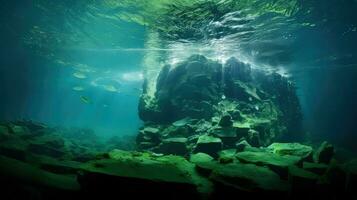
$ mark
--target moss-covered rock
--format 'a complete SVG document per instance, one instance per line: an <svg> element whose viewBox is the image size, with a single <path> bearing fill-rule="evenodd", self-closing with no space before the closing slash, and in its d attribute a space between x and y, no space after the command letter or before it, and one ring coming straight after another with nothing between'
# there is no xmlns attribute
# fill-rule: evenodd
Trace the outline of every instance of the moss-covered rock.
<svg viewBox="0 0 357 200"><path fill-rule="evenodd" d="M177 155L185 155L188 153L188 149L186 145L187 141L188 141L187 138L169 138L167 139L163 139L162 142L157 148L153 149L154 152L161 153Z"/></svg>
<svg viewBox="0 0 357 200"><path fill-rule="evenodd" d="M213 157L217 158L218 154L218 153L222 148L222 140L219 138L214 137L212 136L204 135L199 137L195 147L194 152L201 152L206 153L212 156Z"/></svg>
<svg viewBox="0 0 357 200"><path fill-rule="evenodd" d="M218 153L219 157L218 159L221 164L225 164L234 162L235 158L235 155L237 151L236 149L225 149L227 150L223 150Z"/></svg>
<svg viewBox="0 0 357 200"><path fill-rule="evenodd" d="M234 58L230 58L223 64L200 55L193 55L175 66L166 65L161 71L156 81L156 90L154 94L147 93L148 82L144 82L139 108L139 114L146 123L143 128L154 126L162 128L161 134L155 137L149 136L141 130L138 136L137 144L141 147L145 146L144 150L149 150L154 147L160 145L160 138L181 137L189 137L196 135L212 134L222 139L224 148L233 148L235 142L244 137L253 147L267 146L277 139L284 135L294 134L300 130L301 115L299 103L296 95L294 85L287 79L276 73L270 74L261 70L253 69L248 65ZM149 141L153 146L141 144ZM276 88L266 87L270 85ZM193 146L189 145L191 151Z"/></svg>
<svg viewBox="0 0 357 200"><path fill-rule="evenodd" d="M274 143L267 147L271 152L272 152L279 155L291 155L301 157L305 160L308 161L312 161L313 151L312 147L298 143Z"/></svg>
<svg viewBox="0 0 357 200"><path fill-rule="evenodd" d="M207 180L199 176L195 170L195 165L182 157L169 155L170 156L157 156L149 153L129 152L118 150L114 150L108 154L110 159L95 160L87 163L82 168L88 176L95 174L100 174L118 177L121 181L120 177L124 180L136 179L139 183L140 180L153 181L160 185L160 183L171 185L173 190L175 185L175 184L184 186L188 188L195 188L202 193L207 193L211 192L211 183Z"/></svg>
<svg viewBox="0 0 357 200"><path fill-rule="evenodd" d="M287 192L289 188L289 184L285 181L281 180L279 176L268 168L267 167L259 166L252 164L244 164L237 162L225 164L223 165L216 162L210 162L206 163L201 163L197 166L202 169L211 172L206 174L210 180L224 185L227 187L232 187L239 191L261 192L262 191L278 191L283 193Z"/></svg>
<svg viewBox="0 0 357 200"><path fill-rule="evenodd" d="M214 160L214 158L207 154L203 153L199 152L201 153L191 154L190 157L189 161L195 164L201 163L205 163L210 162Z"/></svg>
<svg viewBox="0 0 357 200"><path fill-rule="evenodd" d="M267 166L271 169L278 173L282 178L286 178L288 173L288 167L292 165L297 165L301 164L302 160L302 158L300 157L287 155L283 156L279 156L279 155L268 152L254 152L246 151L244 152L240 152L236 154L236 158L240 161L246 163L251 163L262 166Z"/></svg>

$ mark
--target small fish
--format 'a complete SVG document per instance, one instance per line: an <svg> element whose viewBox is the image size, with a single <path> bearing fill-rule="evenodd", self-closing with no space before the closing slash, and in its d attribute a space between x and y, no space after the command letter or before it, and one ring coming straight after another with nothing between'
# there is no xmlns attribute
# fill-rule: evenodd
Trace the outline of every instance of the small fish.
<svg viewBox="0 0 357 200"><path fill-rule="evenodd" d="M104 109L105 108L110 107L106 104L103 104Z"/></svg>
<svg viewBox="0 0 357 200"><path fill-rule="evenodd" d="M91 104L91 100L87 97L83 96L80 96L80 100L84 103L89 104Z"/></svg>
<svg viewBox="0 0 357 200"><path fill-rule="evenodd" d="M259 111L259 107L257 106L255 106L255 108L258 112Z"/></svg>
<svg viewBox="0 0 357 200"><path fill-rule="evenodd" d="M73 76L79 79L84 79L88 77L85 75L85 74L77 72L76 72L72 74L74 75Z"/></svg>
<svg viewBox="0 0 357 200"><path fill-rule="evenodd" d="M252 101L253 100L252 97L249 97L249 101Z"/></svg>
<svg viewBox="0 0 357 200"><path fill-rule="evenodd" d="M223 94L221 98L224 100L226 99L226 96L224 95Z"/></svg>
<svg viewBox="0 0 357 200"><path fill-rule="evenodd" d="M83 91L84 89L84 87L80 86L76 86L72 88L74 91Z"/></svg>
<svg viewBox="0 0 357 200"><path fill-rule="evenodd" d="M190 121L191 119L189 117L185 117L187 118L184 118L174 122L173 125L177 127L181 127L187 125Z"/></svg>
<svg viewBox="0 0 357 200"><path fill-rule="evenodd" d="M118 92L117 88L115 86L111 85L105 85L103 86L106 91L113 92Z"/></svg>

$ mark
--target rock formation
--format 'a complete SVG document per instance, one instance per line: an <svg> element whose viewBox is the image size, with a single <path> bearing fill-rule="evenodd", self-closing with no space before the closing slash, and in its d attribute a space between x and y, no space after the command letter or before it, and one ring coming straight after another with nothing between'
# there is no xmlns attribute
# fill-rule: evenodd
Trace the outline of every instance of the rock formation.
<svg viewBox="0 0 357 200"><path fill-rule="evenodd" d="M301 114L299 103L295 91L294 85L286 78L276 73L267 73L262 70L252 69L250 65L233 58L228 59L224 64L210 60L200 55L193 55L185 61L174 66L166 65L161 71L156 82L156 92L153 97L146 93L148 84L144 84L143 93L140 100L139 109L139 115L145 123L137 138L137 144L140 149L163 153L162 149L163 141L172 138L186 138L187 154L194 152L201 146L200 139L204 134L210 136L212 141L221 141L223 149L234 148L240 141L245 140L254 147L266 146L279 139L292 137L300 133ZM202 151L213 156L211 152L206 152L203 147ZM178 155L182 155L182 146ZM166 154L176 154L171 151ZM154 133L147 130L156 130Z"/></svg>

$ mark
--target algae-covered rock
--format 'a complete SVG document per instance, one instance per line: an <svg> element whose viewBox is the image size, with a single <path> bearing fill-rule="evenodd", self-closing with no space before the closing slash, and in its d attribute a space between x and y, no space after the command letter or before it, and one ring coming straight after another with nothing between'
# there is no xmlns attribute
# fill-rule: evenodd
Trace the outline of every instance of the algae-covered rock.
<svg viewBox="0 0 357 200"><path fill-rule="evenodd" d="M162 156L158 156L148 153L130 152L118 150L114 150L109 153L110 159L94 160L83 165L82 170L84 170L85 174L83 178L89 178L96 175L103 176L110 176L117 179L117 184L124 181L130 185L134 180L150 188L154 188L152 186L159 186L167 183L168 189L172 190L177 187L181 186L191 192L197 190L202 193L207 193L211 192L211 183L198 175L195 169L195 164L191 163L182 157L170 155ZM88 184L96 184L95 182L85 183ZM100 184L108 184L104 182ZM147 190L143 190L144 193Z"/></svg>
<svg viewBox="0 0 357 200"><path fill-rule="evenodd" d="M8 138L10 133L10 132L7 126L1 125L0 126L0 141L2 141Z"/></svg>
<svg viewBox="0 0 357 200"><path fill-rule="evenodd" d="M291 190L292 196L297 197L302 197L309 198L313 191L316 191L316 186L319 176L313 173L297 167L295 166L289 166L289 181L291 184Z"/></svg>
<svg viewBox="0 0 357 200"><path fill-rule="evenodd" d="M237 143L236 144L236 148L237 152L241 152L245 150L247 147L251 147L251 145L245 140L243 140Z"/></svg>
<svg viewBox="0 0 357 200"><path fill-rule="evenodd" d="M168 154L181 155L185 155L189 152L188 151L186 144L188 140L186 139L188 138L170 138L162 140L162 143L153 151L160 153Z"/></svg>
<svg viewBox="0 0 357 200"><path fill-rule="evenodd" d="M325 141L324 141L316 151L314 155L314 161L318 163L322 163L329 164L332 158L333 158L334 152L335 151L333 146Z"/></svg>
<svg viewBox="0 0 357 200"><path fill-rule="evenodd" d="M251 146L256 147L260 147L262 144L260 136L260 133L258 131L251 129L248 131L247 140Z"/></svg>
<svg viewBox="0 0 357 200"><path fill-rule="evenodd" d="M267 152L254 152L247 151L243 152L240 152L236 154L236 158L240 161L246 163L252 163L257 165L266 166L267 166L276 172L283 177L283 178L287 176L288 167L292 165L296 165L300 164L302 159L300 157L287 155L283 156L279 156L279 155Z"/></svg>
<svg viewBox="0 0 357 200"><path fill-rule="evenodd" d="M303 169L307 171L309 171L316 174L321 175L325 174L328 168L328 165L324 164L308 162L303 162Z"/></svg>
<svg viewBox="0 0 357 200"><path fill-rule="evenodd" d="M290 155L302 157L303 159L308 161L312 161L313 150L312 147L300 144L301 143L274 143L267 147L267 149L268 149L272 152L279 155Z"/></svg>
<svg viewBox="0 0 357 200"><path fill-rule="evenodd" d="M223 116L222 116L219 122L219 125L223 127L229 127L233 125L232 117L229 115L225 115Z"/></svg>
<svg viewBox="0 0 357 200"><path fill-rule="evenodd" d="M23 126L12 124L8 125L10 126L10 129L13 134L20 136L28 134L29 132L28 128Z"/></svg>
<svg viewBox="0 0 357 200"><path fill-rule="evenodd" d="M236 149L225 149L227 150L223 150L218 153L219 157L218 159L221 164L225 164L234 162L235 158L235 155L237 151Z"/></svg>
<svg viewBox="0 0 357 200"><path fill-rule="evenodd" d="M3 141L0 144L0 154L8 157L23 161L26 160L28 152L27 151L28 143L17 138L18 139L14 139Z"/></svg>
<svg viewBox="0 0 357 200"><path fill-rule="evenodd" d="M295 91L294 85L286 78L276 73L269 73L262 70L252 69L250 65L233 58L229 59L224 63L208 59L201 55L192 55L185 60L172 66L166 64L162 69L155 83L143 82L143 93L140 98L139 115L145 123L137 138L137 145L144 150L150 150L160 145L162 138L183 137L201 136L207 134L216 136L222 140L224 149L234 148L236 142L244 138L254 147L266 146L285 135L290 137L290 133L298 135L300 130L301 116L300 106ZM144 131L147 126L161 129L159 134L149 134ZM149 85L156 85L156 91L148 92ZM194 146L189 141L188 150L195 152Z"/></svg>
<svg viewBox="0 0 357 200"><path fill-rule="evenodd" d="M254 191L258 192L261 191L274 191L287 192L289 187L288 183L280 179L279 175L275 173L268 168L254 165L254 164L231 163L223 165L219 164L205 166L212 169L212 171L209 177L210 179L223 184L227 187L232 187L240 190L253 192Z"/></svg>
<svg viewBox="0 0 357 200"><path fill-rule="evenodd" d="M21 161L1 156L0 155L0 174L2 178L7 178L5 177L11 178L10 180L16 181L23 184L34 186L39 186L43 187L47 189L57 189L65 191L66 190L79 190L80 186L77 181L75 177L64 176L44 171L36 167Z"/></svg>
<svg viewBox="0 0 357 200"><path fill-rule="evenodd" d="M58 158L64 156L65 154L65 152L63 150L51 147L50 148L47 144L37 143L30 143L28 147L28 151L31 151L29 152L41 155L46 155L52 157Z"/></svg>
<svg viewBox="0 0 357 200"><path fill-rule="evenodd" d="M218 128L214 129L213 133L211 134L214 135L216 137L220 138L222 141L224 150L225 149L234 148L235 144L238 140L237 134L235 129L231 127L226 127L224 128Z"/></svg>
<svg viewBox="0 0 357 200"><path fill-rule="evenodd" d="M190 157L189 161L195 164L201 163L205 163L210 162L214 160L214 158L209 155L208 154L199 152L200 153L192 154L191 153Z"/></svg>
<svg viewBox="0 0 357 200"><path fill-rule="evenodd" d="M222 149L222 140L219 138L214 137L206 135L204 135L199 137L194 151L197 152L201 152L206 153L212 156L213 157L217 157L217 153Z"/></svg>

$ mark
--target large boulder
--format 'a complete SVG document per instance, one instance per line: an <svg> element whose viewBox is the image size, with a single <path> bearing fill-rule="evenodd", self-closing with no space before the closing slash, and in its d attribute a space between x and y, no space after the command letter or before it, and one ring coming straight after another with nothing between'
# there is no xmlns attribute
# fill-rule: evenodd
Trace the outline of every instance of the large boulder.
<svg viewBox="0 0 357 200"><path fill-rule="evenodd" d="M300 107L294 86L288 79L276 73L271 73L256 69L252 69L250 65L233 58L228 59L225 63L210 60L201 55L194 55L175 65L167 65L163 67L154 84L144 80L143 89L139 105L139 116L145 123L144 128L149 126L160 127L160 131L164 138L180 137L193 138L198 135L210 134L223 139L224 148L233 148L236 142L244 137L253 147L267 146L278 139L282 139L284 135L288 137L293 133L299 132L299 125L301 121ZM138 136L137 143L141 149L149 150L161 144L160 137L152 138L141 130ZM156 85L156 91L151 90L147 87ZM189 151L193 147L189 145Z"/></svg>

